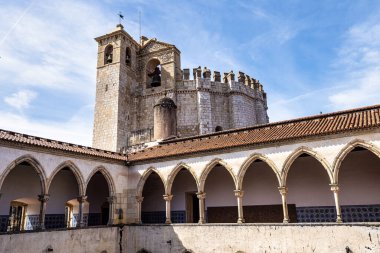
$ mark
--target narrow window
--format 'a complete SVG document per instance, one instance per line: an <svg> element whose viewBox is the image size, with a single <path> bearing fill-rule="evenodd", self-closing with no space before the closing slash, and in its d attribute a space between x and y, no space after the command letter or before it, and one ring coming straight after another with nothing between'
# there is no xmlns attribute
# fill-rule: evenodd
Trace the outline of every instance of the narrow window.
<svg viewBox="0 0 380 253"><path fill-rule="evenodd" d="M125 62L127 66L131 66L132 61L131 58L131 51L129 47L127 47L126 50Z"/></svg>

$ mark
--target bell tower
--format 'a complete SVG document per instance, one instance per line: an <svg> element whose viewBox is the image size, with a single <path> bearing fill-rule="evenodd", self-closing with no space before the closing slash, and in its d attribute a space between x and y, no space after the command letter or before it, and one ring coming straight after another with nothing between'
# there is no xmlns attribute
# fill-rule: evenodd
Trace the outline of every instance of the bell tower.
<svg viewBox="0 0 380 253"><path fill-rule="evenodd" d="M113 151L118 151L127 144L127 134L130 126L129 121L131 102L131 88L136 85L137 52L141 46L124 30L122 25L118 24L115 30L108 34L95 38L98 45L97 70L96 87L96 96L93 135L93 147Z"/></svg>

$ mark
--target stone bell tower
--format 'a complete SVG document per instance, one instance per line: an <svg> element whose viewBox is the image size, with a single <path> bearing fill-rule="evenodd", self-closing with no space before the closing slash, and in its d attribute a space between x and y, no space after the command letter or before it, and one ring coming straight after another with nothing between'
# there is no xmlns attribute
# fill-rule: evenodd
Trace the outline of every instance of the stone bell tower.
<svg viewBox="0 0 380 253"><path fill-rule="evenodd" d="M113 32L96 38L95 39L98 44L96 96L93 136L93 147L113 151L118 151L125 146L129 124L127 124L130 116L131 98L130 100L131 88L136 82L136 68L137 64L136 55L140 46L123 28L120 23Z"/></svg>

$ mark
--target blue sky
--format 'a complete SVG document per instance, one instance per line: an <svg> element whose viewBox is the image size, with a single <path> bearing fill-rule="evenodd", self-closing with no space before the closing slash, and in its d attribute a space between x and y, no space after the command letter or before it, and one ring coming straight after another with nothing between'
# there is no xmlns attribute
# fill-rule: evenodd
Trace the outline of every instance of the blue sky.
<svg viewBox="0 0 380 253"><path fill-rule="evenodd" d="M121 10L125 18L122 22L126 30L137 40L139 11L142 17L142 34L176 45L181 51L182 68L191 68L200 66L223 72L240 70L261 81L268 95L270 122L380 103L380 1L370 0L366 1L298 0L281 1L277 0L227 1L219 0L201 1L181 0L161 1L131 0L125 1L110 0L96 1L64 0L58 1L28 0L0 1L0 128L91 146L96 70L97 45L93 38L112 31L118 22L117 13Z"/></svg>

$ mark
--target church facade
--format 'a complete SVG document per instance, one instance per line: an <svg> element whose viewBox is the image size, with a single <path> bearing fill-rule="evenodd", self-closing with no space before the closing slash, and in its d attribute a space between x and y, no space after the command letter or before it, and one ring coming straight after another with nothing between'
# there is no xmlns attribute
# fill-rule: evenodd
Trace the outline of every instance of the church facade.
<svg viewBox="0 0 380 253"><path fill-rule="evenodd" d="M96 39L99 44L97 90L94 129L94 147L87 147L4 130L0 130L0 232L0 242L8 248L24 244L21 239L8 240L12 234L22 231L40 231L32 235L48 236L42 231L57 231L50 234L61 233L54 229L80 228L69 232L73 241L76 233L91 234L88 244L100 246L92 252L202 252L319 252L380 252L380 246L376 239L379 235L380 205L380 105L372 106L272 123L268 123L266 96L260 83L241 73L235 82L233 73L226 74L223 82L216 73L212 82L209 69L194 68L194 80L189 80L189 71L180 69L179 51L174 46L145 38L138 44L119 26L116 31ZM110 233L115 243L111 246L102 240L101 233ZM303 243L288 238L296 233L305 238ZM43 242L38 250L59 247ZM256 237L256 241L241 239L247 236ZM128 147L141 145L132 151ZM85 242L75 252L83 250ZM219 232L221 240L214 236ZM193 118L186 122L187 115Z"/></svg>

